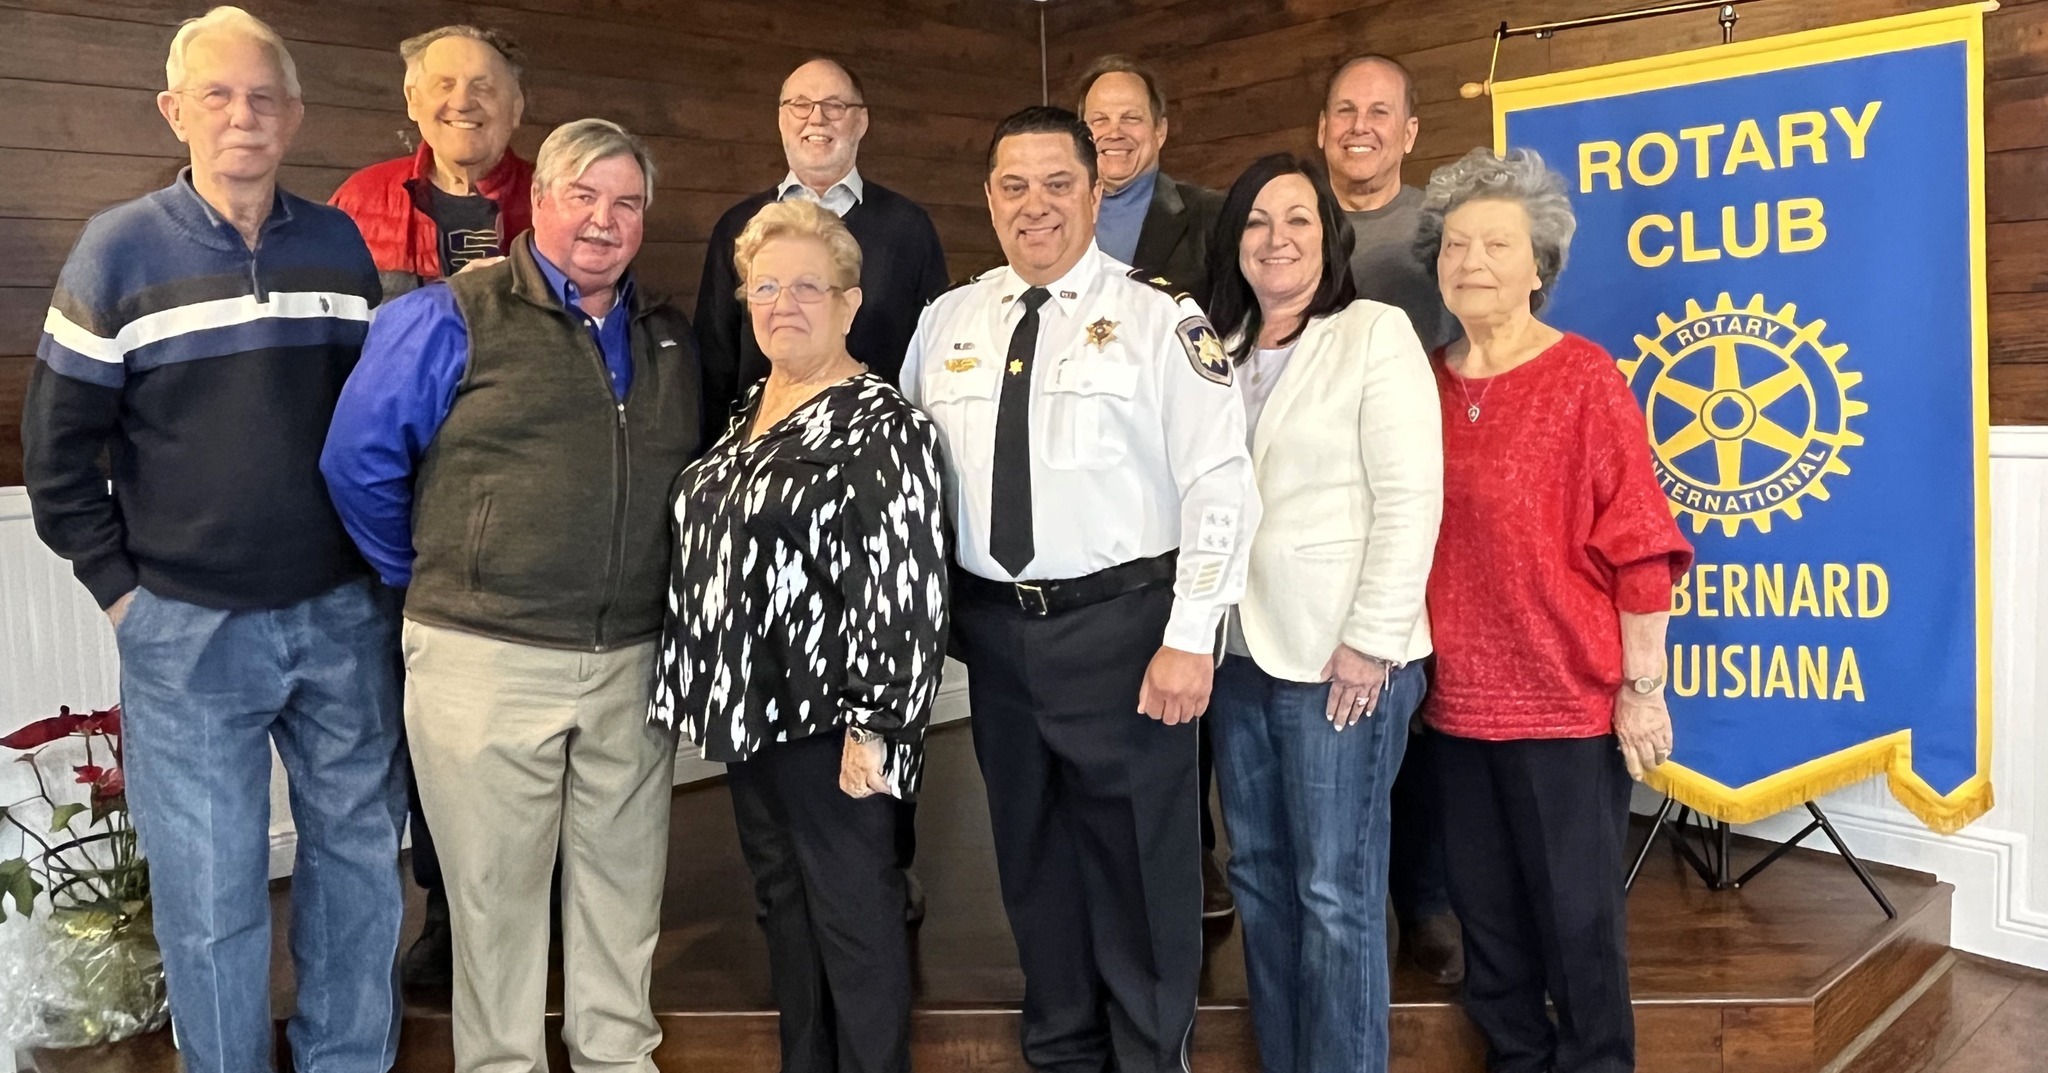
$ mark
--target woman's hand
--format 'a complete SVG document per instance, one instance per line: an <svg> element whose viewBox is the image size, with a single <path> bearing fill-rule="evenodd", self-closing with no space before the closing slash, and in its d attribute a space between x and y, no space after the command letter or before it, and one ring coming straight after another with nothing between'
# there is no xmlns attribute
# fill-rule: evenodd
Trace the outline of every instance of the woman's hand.
<svg viewBox="0 0 2048 1073"><path fill-rule="evenodd" d="M884 760L884 743L879 737L864 744L856 741L851 734L846 734L844 744L839 784L843 792L856 799L866 798L876 793L888 794L890 788L882 772Z"/></svg>
<svg viewBox="0 0 2048 1073"><path fill-rule="evenodd" d="M1669 759L1673 745L1673 728L1661 689L1649 694L1639 694L1625 684L1617 695L1614 713L1614 728L1630 777L1640 781L1644 774Z"/></svg>
<svg viewBox="0 0 2048 1073"><path fill-rule="evenodd" d="M1355 723L1362 717L1370 717L1375 709L1385 685L1389 670L1387 664L1341 643L1322 670L1323 679L1330 683L1326 714L1338 732Z"/></svg>

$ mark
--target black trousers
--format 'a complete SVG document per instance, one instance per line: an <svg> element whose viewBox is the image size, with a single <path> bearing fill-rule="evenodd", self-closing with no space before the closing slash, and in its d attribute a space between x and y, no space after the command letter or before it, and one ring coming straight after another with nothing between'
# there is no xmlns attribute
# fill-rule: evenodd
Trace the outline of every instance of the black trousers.
<svg viewBox="0 0 2048 1073"><path fill-rule="evenodd" d="M1443 736L1426 728L1418 718L1407 742L1407 750L1390 795L1389 892L1397 918L1405 928L1451 910L1447 881L1440 781L1435 754L1436 740Z"/></svg>
<svg viewBox="0 0 2048 1073"><path fill-rule="evenodd" d="M1627 1073L1635 1068L1635 1033L1627 974L1625 876L1630 781L1613 737L1488 742L1439 734L1433 742L1440 780L1452 904L1463 928L1466 965L1464 1008L1487 1040L1489 1073ZM1546 994L1557 1012L1554 1025L1545 1007Z"/></svg>
<svg viewBox="0 0 2048 1073"><path fill-rule="evenodd" d="M1172 602L1171 588L1159 586L1046 618L1027 617L1012 604L956 599L954 626L968 668L974 742L987 791L1003 897L1026 980L1021 1043L1026 1062L1046 1073L1180 1073L1195 1011L1202 950L1196 731L1194 725L1167 726L1135 711L1144 672L1157 650Z"/></svg>
<svg viewBox="0 0 2048 1073"><path fill-rule="evenodd" d="M728 765L728 782L743 854L755 882L756 899L766 910L764 926L778 1011L783 1073L905 1073L909 1068L909 1030L912 996L909 938L904 920L905 883L897 862L898 801L883 795L854 800L838 788L844 733L833 732L766 746L748 760Z"/></svg>
<svg viewBox="0 0 2048 1073"><path fill-rule="evenodd" d="M1213 783L1214 760L1209 721L1206 716L1197 722L1198 754L1198 787L1200 844L1204 853L1213 852L1216 847L1216 832L1211 799Z"/></svg>
<svg viewBox="0 0 2048 1073"><path fill-rule="evenodd" d="M432 835L420 799L417 780L408 757L406 772L409 807L408 825L411 838L411 869L415 882L427 892L439 892L443 887L442 872Z"/></svg>

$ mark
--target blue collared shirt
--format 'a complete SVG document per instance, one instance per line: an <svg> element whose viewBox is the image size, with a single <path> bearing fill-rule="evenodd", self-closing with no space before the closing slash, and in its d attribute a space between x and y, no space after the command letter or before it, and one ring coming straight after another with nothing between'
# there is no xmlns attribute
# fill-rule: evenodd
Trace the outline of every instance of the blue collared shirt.
<svg viewBox="0 0 2048 1073"><path fill-rule="evenodd" d="M579 305L581 290L535 248L534 257L552 293L570 314L585 324L599 348L610 375L611 385L615 396L623 401L631 385L632 373L630 346L631 301L633 285L630 273L617 283L613 307L601 322L584 311Z"/></svg>
<svg viewBox="0 0 2048 1073"><path fill-rule="evenodd" d="M799 198L817 202L829 211L842 218L864 198L864 182L857 168L850 169L846 176L831 186L821 195L802 183L792 169L777 187L777 201L784 201Z"/></svg>
<svg viewBox="0 0 2048 1073"><path fill-rule="evenodd" d="M1142 174L1118 191L1103 198L1097 222L1096 241L1099 248L1117 260L1129 265L1133 262L1158 175L1158 170L1154 168Z"/></svg>

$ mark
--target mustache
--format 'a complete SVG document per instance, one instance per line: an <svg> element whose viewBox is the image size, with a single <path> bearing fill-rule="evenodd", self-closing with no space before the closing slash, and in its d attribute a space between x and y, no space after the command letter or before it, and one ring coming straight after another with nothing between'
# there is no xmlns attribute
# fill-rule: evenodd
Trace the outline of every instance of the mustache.
<svg viewBox="0 0 2048 1073"><path fill-rule="evenodd" d="M615 246L621 245L621 241L615 229L606 228L590 225L581 229L576 236L579 241L586 241Z"/></svg>

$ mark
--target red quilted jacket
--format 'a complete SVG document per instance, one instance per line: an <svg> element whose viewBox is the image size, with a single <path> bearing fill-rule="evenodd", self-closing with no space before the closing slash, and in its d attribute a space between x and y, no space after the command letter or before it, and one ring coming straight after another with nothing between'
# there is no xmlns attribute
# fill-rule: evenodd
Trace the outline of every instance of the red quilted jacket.
<svg viewBox="0 0 2048 1073"><path fill-rule="evenodd" d="M358 226L379 271L410 272L429 282L442 277L435 223L427 211L433 164L431 147L423 141L412 158L400 157L363 168L345 180L328 202L346 213ZM479 192L499 204L502 255L514 237L531 227L530 189L534 167L508 149L500 163L477 184Z"/></svg>

